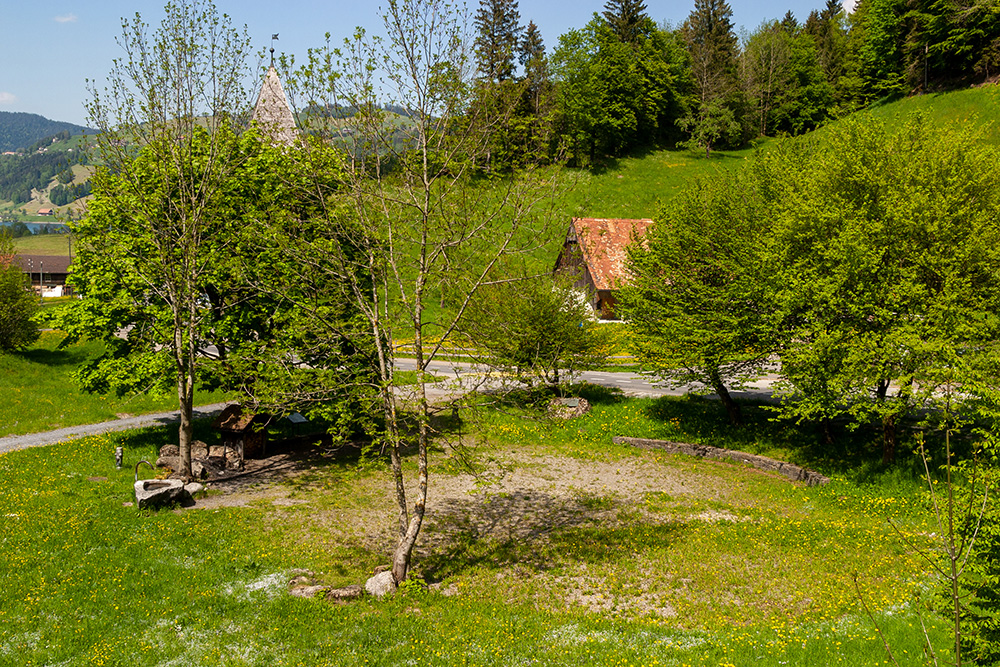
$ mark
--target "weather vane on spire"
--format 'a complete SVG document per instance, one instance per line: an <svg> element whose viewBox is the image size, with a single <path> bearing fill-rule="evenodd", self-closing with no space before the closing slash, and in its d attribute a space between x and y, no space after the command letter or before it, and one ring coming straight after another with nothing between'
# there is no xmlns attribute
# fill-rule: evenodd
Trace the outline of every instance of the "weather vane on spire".
<svg viewBox="0 0 1000 667"><path fill-rule="evenodd" d="M275 50L274 47L274 42L278 40L279 36L277 33L273 33L271 39L271 45L270 49L271 61L271 66L274 67L274 54Z"/></svg>

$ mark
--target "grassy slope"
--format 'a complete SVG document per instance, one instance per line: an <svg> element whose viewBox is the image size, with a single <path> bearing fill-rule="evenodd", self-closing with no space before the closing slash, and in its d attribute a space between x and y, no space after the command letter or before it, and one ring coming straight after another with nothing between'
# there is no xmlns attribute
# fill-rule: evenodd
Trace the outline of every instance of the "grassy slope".
<svg viewBox="0 0 1000 667"><path fill-rule="evenodd" d="M143 414L177 409L177 398L170 395L157 397L145 396L118 398L114 396L103 396L82 392L72 378L73 372L86 360L98 354L101 346L94 343L83 343L63 349L56 348L62 335L47 331L35 345L25 351L0 354L0 436L24 434L116 419L117 414ZM219 394L199 394L197 403L210 403L223 399Z"/></svg>
<svg viewBox="0 0 1000 667"><path fill-rule="evenodd" d="M34 254L68 256L70 251L69 240L65 234L37 234L35 235L21 237L13 240L15 248L19 253L26 254Z"/></svg>

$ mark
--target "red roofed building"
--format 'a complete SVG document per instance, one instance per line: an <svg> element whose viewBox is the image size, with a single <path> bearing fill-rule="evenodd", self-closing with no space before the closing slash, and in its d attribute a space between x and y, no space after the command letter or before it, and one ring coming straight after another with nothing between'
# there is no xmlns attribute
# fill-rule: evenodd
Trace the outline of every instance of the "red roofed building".
<svg viewBox="0 0 1000 667"><path fill-rule="evenodd" d="M575 285L591 293L591 304L602 319L614 319L615 289L627 278L625 270L626 248L634 239L641 239L653 221L649 219L613 219L573 218L563 247L556 262L555 271L579 275Z"/></svg>

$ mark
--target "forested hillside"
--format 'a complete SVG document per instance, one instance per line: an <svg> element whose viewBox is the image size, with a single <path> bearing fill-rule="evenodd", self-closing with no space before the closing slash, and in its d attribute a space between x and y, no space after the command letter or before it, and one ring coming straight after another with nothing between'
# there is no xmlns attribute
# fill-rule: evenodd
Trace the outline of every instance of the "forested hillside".
<svg viewBox="0 0 1000 667"><path fill-rule="evenodd" d="M6 112L0 111L0 152L4 152L25 149L38 140L55 135L66 130L72 135L82 134L92 130L75 124L50 120L40 115L20 112Z"/></svg>
<svg viewBox="0 0 1000 667"><path fill-rule="evenodd" d="M554 49L547 52L537 25L529 20L526 27L514 0L481 0L475 19L479 82L474 110L483 110L512 95L522 98L514 113L495 131L488 169L512 167L541 155L581 166L597 164L649 147L683 145L710 155L715 148L739 148L760 137L801 134L854 111L904 96L945 91L994 80L1000 72L1000 14L993 0L946 1L861 0L851 14L844 11L839 0L828 0L803 18L790 11L739 31L726 0L695 0L688 18L678 27L657 25L641 0L609 0L587 25L559 36Z"/></svg>
<svg viewBox="0 0 1000 667"><path fill-rule="evenodd" d="M87 160L85 152L52 152L40 153L36 152L25 155L0 155L0 201L11 201L15 206L32 200L32 189L41 190L46 189L53 178L57 178L61 184L57 187L59 203L53 198L54 205L64 205L77 198L89 194L89 184L74 186L69 184L75 179L71 167L75 164L85 164Z"/></svg>

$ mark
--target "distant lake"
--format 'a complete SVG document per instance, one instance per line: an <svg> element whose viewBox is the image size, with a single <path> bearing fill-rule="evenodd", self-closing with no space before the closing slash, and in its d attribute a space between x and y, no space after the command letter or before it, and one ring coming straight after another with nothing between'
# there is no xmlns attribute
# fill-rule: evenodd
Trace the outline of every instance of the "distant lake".
<svg viewBox="0 0 1000 667"><path fill-rule="evenodd" d="M28 222L23 222L33 234L38 234L42 228L47 228L49 233L62 233L70 231L64 223L50 223ZM9 226L14 223L10 221L4 220L0 222L0 226Z"/></svg>

